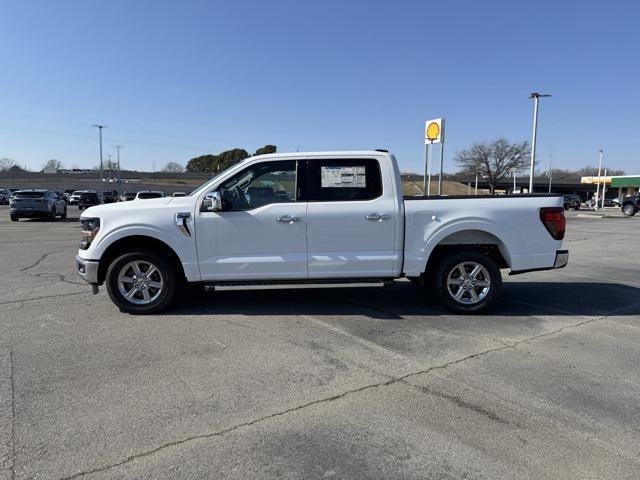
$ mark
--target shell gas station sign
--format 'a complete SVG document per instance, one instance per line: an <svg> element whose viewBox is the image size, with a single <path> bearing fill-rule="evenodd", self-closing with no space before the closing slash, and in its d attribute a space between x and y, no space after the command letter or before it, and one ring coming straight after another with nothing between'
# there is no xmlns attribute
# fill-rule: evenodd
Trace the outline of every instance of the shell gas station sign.
<svg viewBox="0 0 640 480"><path fill-rule="evenodd" d="M444 142L444 118L438 118L436 119L430 120L425 123L425 144L441 143Z"/></svg>

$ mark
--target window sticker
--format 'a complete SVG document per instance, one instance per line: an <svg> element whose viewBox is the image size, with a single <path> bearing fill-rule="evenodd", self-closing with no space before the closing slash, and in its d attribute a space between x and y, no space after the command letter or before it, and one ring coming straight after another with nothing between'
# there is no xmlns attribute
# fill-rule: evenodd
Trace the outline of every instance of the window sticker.
<svg viewBox="0 0 640 480"><path fill-rule="evenodd" d="M321 188L366 188L366 175L364 166L351 166L347 167L335 166L321 166Z"/></svg>

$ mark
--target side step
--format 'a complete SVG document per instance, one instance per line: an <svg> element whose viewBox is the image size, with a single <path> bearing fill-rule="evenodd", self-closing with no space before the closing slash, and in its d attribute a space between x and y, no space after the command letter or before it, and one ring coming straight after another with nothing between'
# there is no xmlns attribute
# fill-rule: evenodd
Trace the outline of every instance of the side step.
<svg viewBox="0 0 640 480"><path fill-rule="evenodd" d="M232 281L208 283L204 285L205 291L259 290L282 289L308 289L331 288L360 287L381 287L393 284L394 278L360 278L358 279L324 279L302 280L285 280L263 281Z"/></svg>

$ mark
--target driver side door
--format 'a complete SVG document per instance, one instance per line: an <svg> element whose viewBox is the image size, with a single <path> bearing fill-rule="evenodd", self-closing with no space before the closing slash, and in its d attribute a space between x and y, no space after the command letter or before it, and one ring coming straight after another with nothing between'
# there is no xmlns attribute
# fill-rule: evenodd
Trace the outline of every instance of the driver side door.
<svg viewBox="0 0 640 480"><path fill-rule="evenodd" d="M203 281L291 279L307 279L306 225L307 219L307 202L299 201L298 170L304 166L296 160L274 160L252 164L223 182L218 188L222 196L223 210L214 212L202 211L197 214L196 238L201 276Z"/></svg>

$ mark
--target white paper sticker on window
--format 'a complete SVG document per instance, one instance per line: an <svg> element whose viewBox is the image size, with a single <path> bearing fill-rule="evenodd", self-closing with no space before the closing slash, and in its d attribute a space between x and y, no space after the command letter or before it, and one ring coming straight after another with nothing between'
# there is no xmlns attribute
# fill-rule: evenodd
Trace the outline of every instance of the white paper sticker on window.
<svg viewBox="0 0 640 480"><path fill-rule="evenodd" d="M365 167L363 166L344 167L338 166L321 166L321 188L366 188L366 180Z"/></svg>

